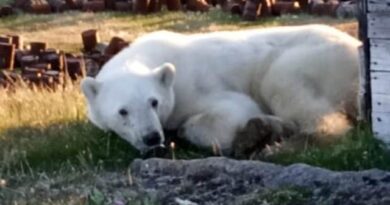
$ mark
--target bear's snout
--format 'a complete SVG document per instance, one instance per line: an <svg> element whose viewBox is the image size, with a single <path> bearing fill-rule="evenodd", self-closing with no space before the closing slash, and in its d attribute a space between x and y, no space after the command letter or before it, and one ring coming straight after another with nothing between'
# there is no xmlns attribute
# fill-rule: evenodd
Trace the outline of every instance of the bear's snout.
<svg viewBox="0 0 390 205"><path fill-rule="evenodd" d="M158 132L157 131L153 131L155 132L152 132L143 137L143 142L148 146L156 146L161 144L162 142L162 138Z"/></svg>

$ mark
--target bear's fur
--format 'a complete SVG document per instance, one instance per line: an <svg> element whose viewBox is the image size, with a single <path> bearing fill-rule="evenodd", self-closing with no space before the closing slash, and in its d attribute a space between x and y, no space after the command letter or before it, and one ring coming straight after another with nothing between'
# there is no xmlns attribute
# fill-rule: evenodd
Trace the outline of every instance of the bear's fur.
<svg viewBox="0 0 390 205"><path fill-rule="evenodd" d="M356 110L359 66L358 53L359 41L345 33L326 25L299 26L186 35L164 31L150 33L139 38L113 58L105 65L95 79L88 77L82 81L82 90L87 98L89 118L95 125L105 130L112 130L143 152L164 141L163 129L179 129L181 135L198 146L207 147L217 146L223 150L229 151L237 131L243 128L250 119L259 118L270 124L274 132L281 132L286 125L298 133L313 134L343 134L350 126L346 116L356 117ZM145 139L156 136L162 139L147 145Z"/></svg>

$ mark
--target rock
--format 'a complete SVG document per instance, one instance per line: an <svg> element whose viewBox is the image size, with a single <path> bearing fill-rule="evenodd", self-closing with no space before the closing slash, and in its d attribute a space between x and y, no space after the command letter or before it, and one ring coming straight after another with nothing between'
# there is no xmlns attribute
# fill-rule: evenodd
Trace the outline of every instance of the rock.
<svg viewBox="0 0 390 205"><path fill-rule="evenodd" d="M375 169L359 172L355 171L337 172L302 164L296 164L286 167L258 161L240 161L224 158L209 158L186 161L182 160L151 159L147 160L136 160L131 164L132 175L135 183L139 189L147 193L151 191L156 195L157 201L163 204L177 204L177 198L197 204L240 204L238 200L244 197L252 196L258 197L270 190L276 190L288 187L305 190L310 193L304 203L305 204L385 204L389 201L390 185L390 173Z"/></svg>
<svg viewBox="0 0 390 205"><path fill-rule="evenodd" d="M375 169L363 171L351 171L337 172L302 164L296 164L288 166L284 166L258 161L242 161L220 157L189 160L171 160L154 158L146 160L137 159L130 165L130 169L116 172L83 173L66 179L62 175L52 179L41 179L34 183L29 182L23 185L23 180L17 177L6 180L10 182L7 186L13 192L3 192L2 199L4 204L31 202L44 199L61 200L72 198L77 198L93 204L90 200L99 198L110 204L132 204L193 205L197 204L202 205L222 205L276 204L280 205L287 204L311 205L322 204L339 204L348 205L365 204L386 205L390 203L390 172Z"/></svg>

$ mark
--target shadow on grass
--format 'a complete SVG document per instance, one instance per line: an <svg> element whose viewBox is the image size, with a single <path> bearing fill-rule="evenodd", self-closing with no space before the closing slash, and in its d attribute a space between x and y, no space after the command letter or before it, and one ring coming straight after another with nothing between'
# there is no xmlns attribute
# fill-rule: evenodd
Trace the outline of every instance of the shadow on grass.
<svg viewBox="0 0 390 205"><path fill-rule="evenodd" d="M14 176L19 175L35 175L41 171L48 172L59 170L116 170L128 167L133 159L143 157L129 143L112 133L105 133L86 121L77 121L75 122L64 122L42 127L26 127L10 128L0 133L0 175ZM321 147L312 146L294 153L281 153L273 156L260 159L280 164L305 163L334 170L359 170L375 168L390 170L390 154L383 149L383 145L373 138L369 128L363 125L353 130L343 139L331 146ZM212 151L202 150L197 148L182 140L175 138L175 133L166 132L167 144L174 140L176 144L174 150L170 149L164 158L185 159L192 159L213 156ZM149 157L155 157L152 153Z"/></svg>
<svg viewBox="0 0 390 205"><path fill-rule="evenodd" d="M133 159L141 157L138 151L133 148L130 144L116 135L117 134L103 132L89 123L84 121L76 122L65 122L37 128L28 126L8 129L0 133L0 174L14 175L15 173L24 175L29 174L34 175L35 172L40 171L51 172L59 169L72 170L82 168L90 170L97 170L101 169L108 170L113 170L125 168L131 163ZM178 140L174 154L175 159L186 159L204 157L210 155L206 151L197 149L189 144ZM167 138L172 138L168 135ZM151 154L150 157L155 157Z"/></svg>
<svg viewBox="0 0 390 205"><path fill-rule="evenodd" d="M283 153L263 159L264 160L285 165L296 163L306 163L314 166L318 166L334 170L362 170L376 168L386 170L390 170L390 153L385 149L385 145L373 137L370 128L366 123L358 126L338 141L331 145L328 145L324 147L312 146L305 150L301 150L294 153Z"/></svg>
<svg viewBox="0 0 390 205"><path fill-rule="evenodd" d="M0 145L1 154L0 156L2 164L1 167L3 171L12 172L26 172L36 170L43 170L47 171L67 167L72 169L81 166L87 168L97 166L114 169L119 167L126 166L134 158L138 156L136 151L126 142L112 134L105 133L95 128L91 124L84 122L65 123L53 124L42 128L30 127L21 127L9 129L0 134L4 137Z"/></svg>

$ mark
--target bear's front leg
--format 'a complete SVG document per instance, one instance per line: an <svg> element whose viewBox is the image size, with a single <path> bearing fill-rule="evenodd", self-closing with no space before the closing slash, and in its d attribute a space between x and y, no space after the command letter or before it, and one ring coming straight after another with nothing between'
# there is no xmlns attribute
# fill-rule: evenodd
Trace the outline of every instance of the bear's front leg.
<svg viewBox="0 0 390 205"><path fill-rule="evenodd" d="M196 108L200 111L186 120L179 131L179 137L185 138L195 145L206 148L211 148L219 153L230 154L233 141L237 131L245 126L247 122L251 119L261 115L261 111L256 103L248 96L240 93L232 92L220 92L205 97L201 99L201 102L194 102L195 105L202 105L202 107Z"/></svg>
<svg viewBox="0 0 390 205"><path fill-rule="evenodd" d="M251 146L260 146L255 142L260 141L264 138L276 138L275 136L285 135L285 133L292 132L293 128L284 122L279 118L272 116L263 114L258 105L250 97L243 94L232 92L225 92L205 98L206 102L198 104L208 105L199 113L194 115L187 120L179 131L179 136L184 138L196 145L201 147L210 148L219 153L231 154L233 150L237 148L237 141L235 139L241 131L248 128L247 123L252 119L257 119L264 122L262 128L263 133L255 133L255 136L248 136L247 139L241 139L240 142L251 140ZM259 138L259 140L253 140L253 138Z"/></svg>

